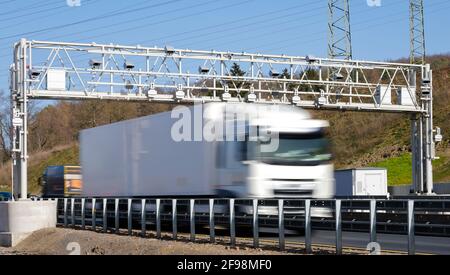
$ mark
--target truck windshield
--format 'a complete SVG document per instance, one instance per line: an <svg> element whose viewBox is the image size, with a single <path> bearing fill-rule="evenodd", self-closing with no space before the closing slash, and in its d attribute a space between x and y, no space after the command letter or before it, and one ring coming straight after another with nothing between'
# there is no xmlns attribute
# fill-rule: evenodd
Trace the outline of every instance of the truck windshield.
<svg viewBox="0 0 450 275"><path fill-rule="evenodd" d="M264 163L276 165L319 165L330 161L332 157L330 149L329 143L323 132L317 132L313 133L279 133L279 145L276 151L270 152L262 152L258 149L259 160Z"/></svg>

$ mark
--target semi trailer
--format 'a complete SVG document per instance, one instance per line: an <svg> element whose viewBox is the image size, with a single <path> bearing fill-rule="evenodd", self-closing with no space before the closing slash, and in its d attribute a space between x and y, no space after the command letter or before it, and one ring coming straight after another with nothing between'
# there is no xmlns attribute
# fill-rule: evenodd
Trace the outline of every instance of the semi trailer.
<svg viewBox="0 0 450 275"><path fill-rule="evenodd" d="M80 156L84 186L82 194L88 197L154 197L175 198L179 197L200 198L205 197L230 198L332 198L334 194L334 171L326 131L328 121L314 120L307 111L293 106L210 103L188 107L180 106L171 111L120 122L80 131Z"/></svg>

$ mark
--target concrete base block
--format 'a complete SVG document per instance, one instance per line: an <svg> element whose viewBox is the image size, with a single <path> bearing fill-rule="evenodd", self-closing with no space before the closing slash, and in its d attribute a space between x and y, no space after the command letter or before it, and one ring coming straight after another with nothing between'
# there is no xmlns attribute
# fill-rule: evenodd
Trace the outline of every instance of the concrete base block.
<svg viewBox="0 0 450 275"><path fill-rule="evenodd" d="M56 228L56 201L16 201L14 202L0 202L0 246L9 247L16 245L35 231L46 228Z"/></svg>
<svg viewBox="0 0 450 275"><path fill-rule="evenodd" d="M0 233L0 246L5 247L13 247L20 243L23 240L33 233L13 233L9 232L7 233Z"/></svg>

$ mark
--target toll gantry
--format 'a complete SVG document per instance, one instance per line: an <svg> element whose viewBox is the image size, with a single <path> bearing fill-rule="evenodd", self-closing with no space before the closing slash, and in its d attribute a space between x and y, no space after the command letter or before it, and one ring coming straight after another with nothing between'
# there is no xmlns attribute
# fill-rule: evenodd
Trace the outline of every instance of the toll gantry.
<svg viewBox="0 0 450 275"><path fill-rule="evenodd" d="M308 109L347 111L402 113L409 114L411 119L411 140L413 156L413 185L417 193L433 194L432 161L435 157L435 143L442 139L439 128L433 127L432 94L432 72L429 65L329 59L306 56L273 55L239 52L206 51L174 48L170 46L159 47L130 46L111 44L52 42L46 41L30 41L23 39L14 46L14 62L11 68L12 121L14 130L12 139L14 191L25 200L27 192L27 153L28 101L38 99L61 100L117 100L129 102L203 103L212 102L246 102L250 104L289 104Z"/></svg>

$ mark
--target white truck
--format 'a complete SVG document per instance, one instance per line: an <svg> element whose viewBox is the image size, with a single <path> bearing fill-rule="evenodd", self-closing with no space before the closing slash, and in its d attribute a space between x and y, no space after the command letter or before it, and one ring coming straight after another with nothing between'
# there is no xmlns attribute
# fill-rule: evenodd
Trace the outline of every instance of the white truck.
<svg viewBox="0 0 450 275"><path fill-rule="evenodd" d="M224 198L321 198L326 199L334 197L334 172L329 145L325 133L329 122L312 119L308 112L297 107L272 105L211 103L209 104L196 104L190 107L178 106L172 111L111 124L81 131L80 138L80 154L84 186L83 195L87 197L116 197L203 198L207 197Z"/></svg>

